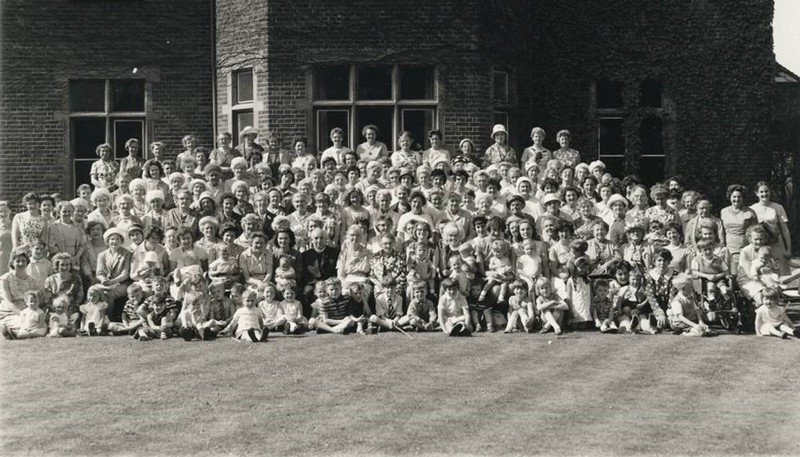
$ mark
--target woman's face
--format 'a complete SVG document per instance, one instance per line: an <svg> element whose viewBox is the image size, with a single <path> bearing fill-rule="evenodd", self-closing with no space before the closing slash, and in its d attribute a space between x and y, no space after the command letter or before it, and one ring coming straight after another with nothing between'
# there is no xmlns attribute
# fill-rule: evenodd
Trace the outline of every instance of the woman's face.
<svg viewBox="0 0 800 457"><path fill-rule="evenodd" d="M520 223L519 226L519 232L520 236L523 240L527 239L531 239L533 236L533 227L529 224L531 223Z"/></svg>
<svg viewBox="0 0 800 457"><path fill-rule="evenodd" d="M770 201L771 196L769 187L763 185L757 188L756 194L759 199L760 203L769 203Z"/></svg>
<svg viewBox="0 0 800 457"><path fill-rule="evenodd" d="M338 147L342 147L341 146L343 142L343 135L339 133L334 133L331 137L332 143L333 141L334 146Z"/></svg>
<svg viewBox="0 0 800 457"><path fill-rule="evenodd" d="M413 213L418 214L421 210L424 204L423 200L419 197L415 197L409 202Z"/></svg>
<svg viewBox="0 0 800 457"><path fill-rule="evenodd" d="M300 195L298 195L294 197L292 201L293 205L298 212L303 213L307 210L307 200L303 197Z"/></svg>
<svg viewBox="0 0 800 457"><path fill-rule="evenodd" d="M365 134L365 138L369 144L373 144L376 140L377 136L376 132L372 129L366 129Z"/></svg>
<svg viewBox="0 0 800 457"><path fill-rule="evenodd" d="M460 149L463 155L468 156L471 154L471 146L467 141L460 146Z"/></svg>
<svg viewBox="0 0 800 457"><path fill-rule="evenodd" d="M499 132L494 135L494 139L496 144L503 145L506 143L506 138L507 140L506 134L501 132Z"/></svg>
<svg viewBox="0 0 800 457"><path fill-rule="evenodd" d="M204 153L202 152L197 152L195 155L195 159L198 165L198 167L200 167L206 164L206 157Z"/></svg>
<svg viewBox="0 0 800 457"><path fill-rule="evenodd" d="M699 217L704 218L708 217L710 214L710 203L705 201L703 201L697 204L697 212Z"/></svg>
<svg viewBox="0 0 800 457"><path fill-rule="evenodd" d="M124 241L122 237L118 235L110 235L108 239L108 244L110 248L115 249L121 246L123 242Z"/></svg>
<svg viewBox="0 0 800 457"><path fill-rule="evenodd" d="M569 136L565 135L561 135L558 139L558 143L561 147L562 148L568 148L570 144L570 140Z"/></svg>
<svg viewBox="0 0 800 457"><path fill-rule="evenodd" d="M296 155L301 156L305 155L306 151L306 147L305 143L301 141L297 141L294 146L294 150L296 154Z"/></svg>
<svg viewBox="0 0 800 457"><path fill-rule="evenodd" d="M248 194L247 190L241 187L240 187L236 189L235 194L234 194L238 201L245 202L247 201L247 194Z"/></svg>
<svg viewBox="0 0 800 457"><path fill-rule="evenodd" d="M592 196L595 194L595 190L594 183L590 180L584 180L583 183L583 190L585 195L588 196Z"/></svg>
<svg viewBox="0 0 800 457"><path fill-rule="evenodd" d="M740 208L743 206L744 200L742 192L738 190L735 191L730 194L730 201L734 208Z"/></svg>
<svg viewBox="0 0 800 457"><path fill-rule="evenodd" d="M229 136L225 135L219 135L217 140L220 147L227 147L231 143L231 139Z"/></svg>
<svg viewBox="0 0 800 457"><path fill-rule="evenodd" d="M667 262L665 258L660 255L656 255L658 256L655 256L654 263L656 270L662 272L666 271L667 267L669 266L669 262Z"/></svg>
<svg viewBox="0 0 800 457"><path fill-rule="evenodd" d="M281 198L280 194L277 192L271 192L269 195L269 205L273 207L277 207L280 206Z"/></svg>
<svg viewBox="0 0 800 457"><path fill-rule="evenodd" d="M130 155L134 156L138 155L140 148L138 141L134 141L129 144L129 145L127 149Z"/></svg>
<svg viewBox="0 0 800 457"><path fill-rule="evenodd" d="M399 139L398 143L402 150L406 151L410 148L411 144L411 140L408 136L404 136Z"/></svg>
<svg viewBox="0 0 800 457"><path fill-rule="evenodd" d="M290 242L290 238L288 234L286 233L279 233L276 237L276 245L282 249L288 249L289 247Z"/></svg>
<svg viewBox="0 0 800 457"><path fill-rule="evenodd" d="M574 174L573 169L569 168L566 168L562 170L560 175L561 177L562 182L569 183L573 182Z"/></svg>
<svg viewBox="0 0 800 457"><path fill-rule="evenodd" d="M104 147L100 149L100 156L101 160L106 160L110 158L111 153L111 149L106 147Z"/></svg>
<svg viewBox="0 0 800 457"><path fill-rule="evenodd" d="M631 198L633 202L636 206L641 208L645 206L647 202L647 198L643 189L637 189L633 194Z"/></svg>
<svg viewBox="0 0 800 457"><path fill-rule="evenodd" d="M355 192L351 192L348 199L351 206L357 206L361 204L361 197Z"/></svg>
<svg viewBox="0 0 800 457"><path fill-rule="evenodd" d="M264 238L262 237L256 237L252 242L252 248L254 252L258 253L262 252L266 244Z"/></svg>
<svg viewBox="0 0 800 457"><path fill-rule="evenodd" d="M10 216L10 209L4 206L0 206L0 220L7 220Z"/></svg>
<svg viewBox="0 0 800 457"><path fill-rule="evenodd" d="M13 269L16 271L24 271L28 265L29 263L28 258L22 255L19 255L14 258L13 262Z"/></svg>
<svg viewBox="0 0 800 457"><path fill-rule="evenodd" d="M440 147L441 138L437 135L433 135L429 137L431 148L436 149Z"/></svg>
<svg viewBox="0 0 800 457"><path fill-rule="evenodd" d="M34 213L39 210L40 206L39 202L33 199L30 199L25 202L25 206L28 211Z"/></svg>
<svg viewBox="0 0 800 457"><path fill-rule="evenodd" d="M158 166L156 165L151 165L149 168L149 174L150 178L155 179L159 179L161 178L160 174L160 170Z"/></svg>
<svg viewBox="0 0 800 457"><path fill-rule="evenodd" d="M531 185L526 181L522 181L524 182L521 182L518 189L520 193L521 194L526 197L530 195L531 189Z"/></svg>
<svg viewBox="0 0 800 457"><path fill-rule="evenodd" d="M221 204L223 212L228 213L232 212L234 207L235 207L236 202L231 198L226 198L222 200Z"/></svg>
<svg viewBox="0 0 800 457"><path fill-rule="evenodd" d="M544 139L544 136L539 132L537 132L532 135L532 140L535 145L540 146L541 146Z"/></svg>

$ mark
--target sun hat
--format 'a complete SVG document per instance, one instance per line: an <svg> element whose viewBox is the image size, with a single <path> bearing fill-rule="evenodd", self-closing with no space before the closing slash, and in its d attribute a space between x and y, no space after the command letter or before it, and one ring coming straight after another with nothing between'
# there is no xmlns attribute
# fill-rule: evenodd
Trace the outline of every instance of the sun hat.
<svg viewBox="0 0 800 457"><path fill-rule="evenodd" d="M525 200L522 196L518 194L515 194L509 198L506 202L506 206L510 209L511 204L515 201L519 201L524 207L525 205Z"/></svg>
<svg viewBox="0 0 800 457"><path fill-rule="evenodd" d="M560 205L561 201L557 194L551 193L547 194L545 194L542 199L542 205L547 205L548 203L557 202L558 202Z"/></svg>
<svg viewBox="0 0 800 457"><path fill-rule="evenodd" d="M117 227L113 227L108 229L104 232L103 237L103 238L107 245L109 241L109 238L113 235L117 235L123 239L124 240L126 236L126 234L121 228Z"/></svg>
<svg viewBox="0 0 800 457"><path fill-rule="evenodd" d="M622 195L618 194L613 194L609 199L607 203L607 208L611 208L614 203L621 202L626 208L628 207L628 203L627 201Z"/></svg>
<svg viewBox="0 0 800 457"><path fill-rule="evenodd" d="M496 124L495 126L494 124L492 131L491 138L494 138L497 133L503 133L507 135L508 135L508 133L504 125L500 124Z"/></svg>
<svg viewBox="0 0 800 457"><path fill-rule="evenodd" d="M475 148L474 143L471 139L467 138L465 138L461 140L459 144L459 149L461 149L465 143L469 143L472 147L473 149Z"/></svg>
<svg viewBox="0 0 800 457"><path fill-rule="evenodd" d="M128 228L127 233L130 234L130 233L138 230L139 232L143 233L144 231L142 225L137 223L132 223Z"/></svg>
<svg viewBox="0 0 800 457"><path fill-rule="evenodd" d="M252 126L245 126L238 136L243 137L247 135L258 135L258 130Z"/></svg>
<svg viewBox="0 0 800 457"><path fill-rule="evenodd" d="M198 226L202 227L207 224L210 224L216 226L214 227L219 227L219 222L217 218L212 216L204 216L204 217L200 219Z"/></svg>
<svg viewBox="0 0 800 457"><path fill-rule="evenodd" d="M153 262L151 263L155 263L159 262L158 254L154 251L147 251L145 254L144 258L144 262L148 263Z"/></svg>
<svg viewBox="0 0 800 457"><path fill-rule="evenodd" d="M150 203L154 200L158 199L163 201L165 198L163 191L159 190L152 190L147 192L146 197L146 203Z"/></svg>

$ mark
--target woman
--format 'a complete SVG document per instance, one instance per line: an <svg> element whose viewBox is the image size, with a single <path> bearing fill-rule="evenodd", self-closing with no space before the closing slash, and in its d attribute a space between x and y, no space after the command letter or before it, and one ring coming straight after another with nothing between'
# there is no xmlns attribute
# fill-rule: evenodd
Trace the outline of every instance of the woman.
<svg viewBox="0 0 800 457"><path fill-rule="evenodd" d="M201 238L194 243L195 247L203 248L208 254L208 260L209 264L220 257L217 248L220 241L218 237L219 222L217 218L212 216L205 216L199 219L199 227L201 235Z"/></svg>
<svg viewBox="0 0 800 457"><path fill-rule="evenodd" d="M134 214L133 209L133 198L127 195L124 195L119 197L117 201L118 207L117 214L113 216L109 227L116 227L122 230L122 233L126 234L130 226L134 224L142 225L141 218ZM123 235L125 246L130 246L130 241Z"/></svg>
<svg viewBox="0 0 800 457"><path fill-rule="evenodd" d="M413 220L426 222L431 227L435 226L432 217L427 212L423 211L427 204L427 200L422 192L418 191L413 191L408 198L410 209L409 211L401 215L398 220L397 233L401 234L405 233L406 225Z"/></svg>
<svg viewBox="0 0 800 457"><path fill-rule="evenodd" d="M650 195L651 199L656 203L645 211L645 218L649 221L657 220L662 223L663 226L666 227L674 223L680 223L680 218L677 211L667 204L667 199L669 192L668 188L662 184L656 184L651 188Z"/></svg>
<svg viewBox="0 0 800 457"><path fill-rule="evenodd" d="M110 144L105 143L97 146L96 153L100 160L93 162L90 171L91 184L95 187L108 187L115 182L119 168L113 157L113 150Z"/></svg>
<svg viewBox="0 0 800 457"><path fill-rule="evenodd" d="M192 176L198 179L203 177L205 168L209 163L209 152L208 148L202 147L198 147L194 149L195 168L192 172Z"/></svg>
<svg viewBox="0 0 800 457"><path fill-rule="evenodd" d="M22 203L25 207L26 211L15 215L12 222L12 238L13 248L15 249L24 245L33 245L35 241L41 240L46 243L49 236L48 223L47 219L42 213L40 207L41 200L37 194L33 193L26 193L22 199Z"/></svg>
<svg viewBox="0 0 800 457"><path fill-rule="evenodd" d="M0 276L0 326L15 330L19 329L21 324L20 313L26 306L24 302L24 297L27 292L39 290L36 279L27 274L27 267L30 262L30 258L27 249L23 248L17 248L11 254L10 271Z"/></svg>
<svg viewBox="0 0 800 457"><path fill-rule="evenodd" d="M145 229L143 242L133 250L131 260L131 272L130 276L135 282L143 279L140 275L140 270L146 266L145 261L145 257L148 252L154 252L159 260L160 266L160 270L166 273L170 265L169 255L166 249L163 245L164 237L164 232L159 226L150 226Z"/></svg>
<svg viewBox="0 0 800 457"><path fill-rule="evenodd" d="M413 142L413 138L410 132L404 130L399 136L397 141L400 148L391 155L391 163L394 168L403 168L412 170L416 170L422 161L421 156L419 152L411 150L411 146Z"/></svg>
<svg viewBox="0 0 800 457"><path fill-rule="evenodd" d="M757 251L763 246L768 245L768 233L762 224L755 224L748 227L746 233L749 244L740 250L739 255L738 268L736 278L740 288L745 295L758 302L758 296L765 285L759 281L757 272L753 271L752 264L758 258Z"/></svg>
<svg viewBox="0 0 800 457"><path fill-rule="evenodd" d="M301 193L299 193L292 196L292 204L295 209L295 211L287 216L289 218L291 231L294 231L296 237L300 237L307 238L306 222L308 218L312 213L308 212L309 206L309 202L307 196Z"/></svg>
<svg viewBox="0 0 800 457"><path fill-rule="evenodd" d="M323 151L320 158L320 162L324 163L327 158L333 158L336 162L336 166L342 166L344 163L344 156L347 152L351 152L350 149L343 145L344 139L344 132L342 128L336 127L330 131L330 138L332 145Z"/></svg>
<svg viewBox="0 0 800 457"><path fill-rule="evenodd" d="M6 201L0 201L0 276L1 276L9 271L10 260L13 247L12 232L12 225L10 216L11 212L9 205Z"/></svg>
<svg viewBox="0 0 800 457"><path fill-rule="evenodd" d="M258 130L252 126L247 126L239 133L240 139L240 148L242 156L246 159L251 168L256 163L260 163L263 159L264 148L255 142L258 135Z"/></svg>
<svg viewBox="0 0 800 457"><path fill-rule="evenodd" d="M379 132L378 127L372 124L370 124L363 127L361 132L366 141L358 145L356 151L360 159L368 161L377 160L388 156L388 150L386 146L383 142L376 140Z"/></svg>
<svg viewBox="0 0 800 457"><path fill-rule="evenodd" d="M738 184L732 184L727 189L727 199L730 201L731 205L722 209L720 214L720 218L724 227L725 239L725 244L731 255L731 263L730 267L733 275L738 274L738 268L739 254L741 250L746 244L746 240L745 235L748 228L753 225L759 222L756 214L751 208L744 206L744 197L747 189L743 186Z"/></svg>
<svg viewBox="0 0 800 457"><path fill-rule="evenodd" d="M164 178L164 172L162 164L152 159L151 159L144 163L143 172L145 187L146 191L155 190L161 190L165 196L170 195L170 189L168 184L161 179Z"/></svg>
<svg viewBox="0 0 800 457"><path fill-rule="evenodd" d="M644 278L649 307L656 312L644 311L641 314L649 314L651 318L657 320L657 322L649 322L650 326L644 324L643 328L649 328L651 333L655 333L656 329L661 329L666 327L666 313L671 301L677 293L672 283L672 279L678 273L669 266L672 261L672 255L670 250L664 248L657 251L654 257L654 266L648 272ZM660 308L662 312L657 312L656 307Z"/></svg>
<svg viewBox="0 0 800 457"><path fill-rule="evenodd" d="M298 168L303 170L316 169L317 167L317 161L313 154L311 154L307 151L308 143L306 137L297 137L292 141L292 146L295 156L292 162L292 168Z"/></svg>
<svg viewBox="0 0 800 457"><path fill-rule="evenodd" d="M133 213L140 218L145 216L149 210L146 200L147 190L147 186L145 182L142 178L136 178L129 183L129 193L119 195L114 199L113 208L117 212L119 205L119 201L124 197L131 197L133 200Z"/></svg>
<svg viewBox="0 0 800 457"><path fill-rule="evenodd" d="M95 208L93 211L88 214L87 221L98 221L103 223L106 227L110 226L114 214L111 208L111 194L106 188L96 188L91 195L91 201Z"/></svg>
<svg viewBox="0 0 800 457"><path fill-rule="evenodd" d="M295 247L296 242L295 235L290 229L277 229L275 233L273 240L269 243L272 253L274 259L278 259L282 256L286 255L292 260L291 264L296 273L301 269L301 254Z"/></svg>
<svg viewBox="0 0 800 457"><path fill-rule="evenodd" d="M759 201L749 207L755 212L759 223L763 225L768 234L768 239L772 247L772 255L779 262L781 275L786 275L790 273L789 260L792 251L790 234L788 226L788 217L782 205L771 201L772 192L768 184L763 181L756 183L756 195Z"/></svg>
<svg viewBox="0 0 800 457"><path fill-rule="evenodd" d="M507 144L508 138L508 133L504 125L500 124L496 124L493 128L491 137L495 142L486 151L484 157L484 165L487 166L494 164L495 166L501 162L517 163L516 151Z"/></svg>
<svg viewBox="0 0 800 457"><path fill-rule="evenodd" d="M641 185L635 185L630 194L631 205L626 214L625 221L627 225L638 225L646 227L649 226L649 221L647 217L648 203L647 191L645 187Z"/></svg>
<svg viewBox="0 0 800 457"><path fill-rule="evenodd" d="M442 132L434 129L428 133L428 137L430 144L430 148L422 152L422 163L427 165L433 169L437 163L443 161L449 166L451 157L449 151L441 146L445 145Z"/></svg>
<svg viewBox="0 0 800 457"><path fill-rule="evenodd" d="M466 161L465 168L466 171L466 164L476 165L480 162L475 146L472 140L468 138L465 138L460 141L459 145L459 149L454 155L454 160L459 157Z"/></svg>
<svg viewBox="0 0 800 457"><path fill-rule="evenodd" d="M271 281L273 272L273 256L269 249L267 249L267 240L265 235L261 232L257 232L252 235L251 240L251 246L246 249L239 257L239 263L245 283L253 285L261 289Z"/></svg>
<svg viewBox="0 0 800 457"><path fill-rule="evenodd" d="M96 273L97 277L109 300L112 301L116 299L127 295L127 287L130 283L130 273L132 256L131 252L123 247L125 240L125 232L118 227L107 229L104 235L104 240L109 247L98 255Z"/></svg>
<svg viewBox="0 0 800 457"><path fill-rule="evenodd" d="M85 255L82 260L81 270L84 277L89 279L90 284L97 282L96 275L97 259L100 253L106 250L108 247L105 242L103 236L106 230L106 226L101 221L90 221L87 225L86 231L87 239Z"/></svg>
<svg viewBox="0 0 800 457"><path fill-rule="evenodd" d="M559 149L553 152L553 158L563 162L566 166L573 167L582 162L579 151L570 148L571 136L570 131L565 129L558 132L557 135L557 142L561 145Z"/></svg>
<svg viewBox="0 0 800 457"><path fill-rule="evenodd" d="M218 258L222 249L227 248L231 259L239 259L239 256L247 249L236 242L237 238L239 235L239 227L232 223L220 223L218 235L220 240L217 244L215 251Z"/></svg>
<svg viewBox="0 0 800 457"><path fill-rule="evenodd" d="M546 134L545 130L539 127L534 127L531 132L532 145L524 149L522 155L520 163L526 169L529 163L536 163L540 171L546 168L548 161L552 159L553 155L550 150L543 146L543 142L546 138Z"/></svg>
<svg viewBox="0 0 800 457"><path fill-rule="evenodd" d="M262 225L260 219L253 214L248 214L241 219L241 224L243 231L241 235L235 242L244 248L249 248L252 246L252 242L255 235L262 233Z"/></svg>
<svg viewBox="0 0 800 457"><path fill-rule="evenodd" d="M365 243L365 235L361 226L357 225L353 225L347 229L344 243L337 262L337 274L342 283L344 290L348 290L350 285L356 283L364 285L365 296L370 296L372 292L372 287L369 279L371 264L371 254Z"/></svg>
<svg viewBox="0 0 800 457"><path fill-rule="evenodd" d="M372 226L372 221L370 221L370 213L368 209L364 207L365 201L363 194L357 188L352 188L346 192L344 199L346 206L341 210L342 220L342 230L347 231L350 226L355 225L358 220L367 220L370 227Z"/></svg>
<svg viewBox="0 0 800 457"><path fill-rule="evenodd" d="M127 175L132 179L138 178L141 174L144 161L140 155L141 147L139 140L135 138L131 138L125 142L125 148L128 152L128 156L124 157L121 161L119 167L119 172Z"/></svg>
<svg viewBox="0 0 800 457"><path fill-rule="evenodd" d="M322 229L315 229L309 234L311 248L301 254L301 268L297 271L304 299L304 314L310 317L311 309L311 304L317 298L314 293L315 285L319 282L338 275L336 270L339 253L339 249L330 245L327 237L325 233Z"/></svg>
<svg viewBox="0 0 800 457"><path fill-rule="evenodd" d="M217 148L211 151L208 157L208 162L218 165L226 176L231 175L231 160L242 155L237 149L231 147L232 139L232 135L228 132L223 132L218 135L217 140Z"/></svg>
<svg viewBox="0 0 800 457"><path fill-rule="evenodd" d="M327 193L317 193L314 198L315 206L315 210L314 214L322 223L322 229L326 237L326 241L330 246L339 247L341 236L341 213L333 209L331 198Z"/></svg>

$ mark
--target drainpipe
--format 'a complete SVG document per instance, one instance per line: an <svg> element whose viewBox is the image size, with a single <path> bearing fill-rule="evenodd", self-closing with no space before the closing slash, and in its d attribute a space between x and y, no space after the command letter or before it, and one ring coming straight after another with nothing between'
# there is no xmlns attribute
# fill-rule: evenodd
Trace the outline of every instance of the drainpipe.
<svg viewBox="0 0 800 457"><path fill-rule="evenodd" d="M210 19L211 41L211 59L212 71L211 75L212 113L212 132L213 130L212 144L215 148L216 144L217 132L217 67L216 44L216 0L210 0Z"/></svg>

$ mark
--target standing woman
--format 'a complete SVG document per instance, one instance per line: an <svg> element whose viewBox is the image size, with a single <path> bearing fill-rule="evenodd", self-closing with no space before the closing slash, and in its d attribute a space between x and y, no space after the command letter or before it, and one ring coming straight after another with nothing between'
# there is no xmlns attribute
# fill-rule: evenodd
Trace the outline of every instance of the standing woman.
<svg viewBox="0 0 800 457"><path fill-rule="evenodd" d="M236 157L240 157L241 153L236 149L231 147L232 137L231 133L227 132L223 132L218 135L217 142L217 148L211 151L208 157L208 162L219 165L226 177L231 176L231 160Z"/></svg>
<svg viewBox="0 0 800 457"><path fill-rule="evenodd" d="M391 162L393 167L398 168L404 168L415 169L422 163L421 155L416 151L411 150L411 146L413 142L413 137L409 131L402 131L398 138L398 145L401 149L394 152L391 156Z"/></svg>
<svg viewBox="0 0 800 457"><path fill-rule="evenodd" d="M747 245L746 232L749 226L759 223L755 212L744 204L744 200L746 192L746 188L739 184L731 184L727 190L727 197L731 205L722 209L720 215L724 229L725 237L725 244L731 255L731 260L730 271L734 276L738 272L739 252Z"/></svg>
<svg viewBox="0 0 800 457"><path fill-rule="evenodd" d="M380 159L388 156L388 150L386 146L383 142L377 140L377 136L379 132L378 127L372 124L370 124L363 127L361 132L366 141L357 146L356 152L361 160L371 161Z"/></svg>
<svg viewBox="0 0 800 457"><path fill-rule="evenodd" d="M355 225L358 219L365 219L371 222L368 224L372 227L372 221L370 221L370 213L368 209L364 207L365 201L363 194L356 188L352 188L346 192L344 200L345 206L341 209L342 221L342 227L343 231L347 231L350 226Z"/></svg>
<svg viewBox="0 0 800 457"><path fill-rule="evenodd" d="M558 132L557 135L557 141L561 148L553 152L553 158L561 161L567 166L574 168L578 163L581 163L581 157L579 151L575 150L570 147L571 137L570 131L565 129Z"/></svg>
<svg viewBox="0 0 800 457"><path fill-rule="evenodd" d="M330 139L333 144L321 153L320 162L323 163L327 157L333 158L336 162L337 166L342 166L344 163L344 157L347 152L352 152L351 150L343 145L344 139L344 130L338 127L334 127L330 133Z"/></svg>
<svg viewBox="0 0 800 457"><path fill-rule="evenodd" d="M105 223L98 221L89 221L86 228L87 240L85 254L82 260L81 270L86 281L85 285L89 285L96 282L96 273L97 261L99 254L109 248L106 244L103 236L106 230Z"/></svg>
<svg viewBox="0 0 800 457"><path fill-rule="evenodd" d="M527 168L527 164L530 162L536 163L541 171L542 170L546 169L548 161L553 158L553 154L550 150L543 146L543 142L546 137L546 133L545 130L539 127L534 127L531 132L532 145L524 149L521 159L521 166Z"/></svg>
<svg viewBox="0 0 800 457"><path fill-rule="evenodd" d="M444 142L443 133L439 130L432 130L428 133L428 137L430 144L430 148L422 152L422 162L432 168L434 168L434 164L444 160L449 166L451 157L450 153L447 149L443 148Z"/></svg>
<svg viewBox="0 0 800 457"><path fill-rule="evenodd" d="M8 272L10 268L9 264L13 247L12 234L12 225L10 216L11 212L9 205L6 201L0 201L0 276Z"/></svg>
<svg viewBox="0 0 800 457"><path fill-rule="evenodd" d="M764 181L759 181L756 186L756 195L760 201L750 206L757 216L758 222L762 224L768 233L770 243L772 247L772 255L780 263L780 274L785 275L790 273L789 265L788 261L791 255L791 240L788 225L788 217L782 205L771 201L772 192L768 184Z"/></svg>
<svg viewBox="0 0 800 457"><path fill-rule="evenodd" d="M14 249L23 245L33 245L35 241L40 240L47 243L49 234L49 226L47 218L42 213L40 207L40 199L38 195L34 193L26 193L22 199L22 204L26 207L26 211L16 214L13 219L12 224L12 240Z"/></svg>
<svg viewBox="0 0 800 457"><path fill-rule="evenodd" d="M295 137L292 143L292 149L294 152L294 157L292 161L292 168L298 168L303 170L307 170L310 168L317 169L317 160L315 156L309 153L307 149L308 143L306 137Z"/></svg>
<svg viewBox="0 0 800 457"><path fill-rule="evenodd" d="M477 155L474 143L471 139L467 138L463 138L459 144L459 148L458 152L454 155L454 159L457 157L463 157L467 163L476 165L480 163L480 161Z"/></svg>
<svg viewBox="0 0 800 457"><path fill-rule="evenodd" d="M161 190L165 196L170 195L171 192L168 184L161 179L164 178L164 170L162 164L154 159L146 161L143 168L143 172L145 187L146 191Z"/></svg>
<svg viewBox="0 0 800 457"><path fill-rule="evenodd" d="M116 181L116 176L119 170L118 164L113 160L113 151L111 145L107 143L97 145L96 153L100 160L93 162L90 171L91 184L97 187L106 187ZM110 176L110 181L106 182L103 176Z"/></svg>
<svg viewBox="0 0 800 457"><path fill-rule="evenodd" d="M504 125L500 124L496 124L493 128L491 138L496 142L486 149L484 160L484 165L486 166L499 164L501 162L508 162L513 164L517 163L516 151L507 144L508 140L508 133Z"/></svg>
<svg viewBox="0 0 800 457"><path fill-rule="evenodd" d="M241 142L239 146L242 156L246 159L249 166L251 167L262 161L264 149L263 147L255 142L258 135L258 130L251 126L246 126L239 134Z"/></svg>
<svg viewBox="0 0 800 457"><path fill-rule="evenodd" d="M141 148L139 140L135 138L131 138L125 142L125 148L128 152L128 156L122 159L119 166L119 171L133 179L137 178L141 175L144 162L140 154Z"/></svg>
<svg viewBox="0 0 800 457"><path fill-rule="evenodd" d="M637 184L632 189L630 194L631 206L628 210L625 219L626 225L639 225L647 227L649 225L649 221L647 217L648 203L647 191L645 187Z"/></svg>

